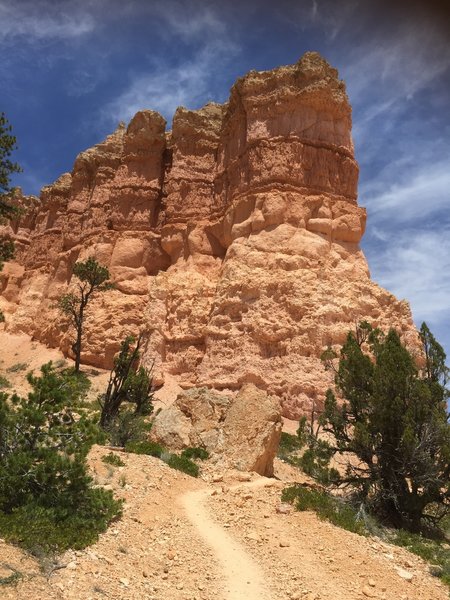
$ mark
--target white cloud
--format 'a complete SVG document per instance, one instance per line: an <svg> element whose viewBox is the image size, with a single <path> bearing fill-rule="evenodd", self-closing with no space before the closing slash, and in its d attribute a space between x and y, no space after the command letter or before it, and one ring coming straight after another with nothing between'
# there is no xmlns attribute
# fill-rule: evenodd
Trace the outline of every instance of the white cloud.
<svg viewBox="0 0 450 600"><path fill-rule="evenodd" d="M211 87L211 79L219 64L225 62L229 57L230 47L217 44L210 44L195 55L193 59L172 67L165 64L160 64L149 74L141 75L135 79L127 90L106 107L106 116L113 120L128 120L139 110L146 108L157 110L170 119L178 106L196 107L200 103L214 99Z"/></svg>
<svg viewBox="0 0 450 600"><path fill-rule="evenodd" d="M370 264L373 279L401 298L407 298L411 304L416 322L424 321L437 322L448 319L450 311L450 228L446 227L436 231L411 229L398 232L392 232L388 244L381 253L371 255Z"/></svg>
<svg viewBox="0 0 450 600"><path fill-rule="evenodd" d="M19 37L26 43L51 39L67 39L78 38L92 32L96 25L96 21L90 9L97 4L88 1L82 6L64 2L52 2L48 0L42 0L38 2L31 0L0 0L0 43L16 42Z"/></svg>
<svg viewBox="0 0 450 600"><path fill-rule="evenodd" d="M176 36L185 41L200 40L205 37L210 39L216 36L221 37L228 34L226 20L211 8L200 2L192 0L188 3L178 0L167 0L163 3L149 6L147 9L152 16L157 18L166 26L158 32L162 36L166 35L170 37Z"/></svg>
<svg viewBox="0 0 450 600"><path fill-rule="evenodd" d="M153 62L149 72L135 76L128 88L109 104L103 111L103 117L111 121L128 120L140 109L149 108L160 111L169 121L178 106L194 108L210 100L217 100L214 83L218 75L223 76L223 71L240 50L234 40L228 24L210 9L198 11L188 11L185 4L175 1L164 6L169 10L161 11L155 10L155 15L160 19L163 26L160 34L175 40L182 38L189 46L189 58L184 61L177 58L177 63L173 65L173 57L161 58ZM179 54L182 59L182 50Z"/></svg>
<svg viewBox="0 0 450 600"><path fill-rule="evenodd" d="M368 148L370 153L376 152L377 138L392 130L396 123L410 108L410 101L418 94L440 80L450 70L450 46L447 39L434 27L421 27L420 22L405 20L398 28L381 38L375 36L350 49L341 67L341 74L346 81L350 99L357 117L353 133L357 147Z"/></svg>
<svg viewBox="0 0 450 600"><path fill-rule="evenodd" d="M374 181L370 182L361 192L362 203L368 207L370 217L373 221L374 225L379 226L380 222L387 221L390 227L395 223L401 223L419 221L423 223L432 216L441 211L447 211L450 204L450 158L439 162L425 161L420 166L414 165L408 167L397 165L396 177L391 168L387 174L383 173ZM392 182L391 177L395 177Z"/></svg>

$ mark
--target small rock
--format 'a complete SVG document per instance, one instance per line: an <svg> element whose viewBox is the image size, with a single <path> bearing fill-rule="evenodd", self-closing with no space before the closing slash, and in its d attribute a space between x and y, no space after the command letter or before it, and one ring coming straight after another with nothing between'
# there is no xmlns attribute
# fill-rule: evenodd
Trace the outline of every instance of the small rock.
<svg viewBox="0 0 450 600"><path fill-rule="evenodd" d="M120 583L126 587L130 586L129 585L129 580L126 578L122 578L118 581L120 581Z"/></svg>
<svg viewBox="0 0 450 600"><path fill-rule="evenodd" d="M434 565L434 564L429 566L429 570L430 574L436 577L440 577L443 573L443 567L439 565Z"/></svg>
<svg viewBox="0 0 450 600"><path fill-rule="evenodd" d="M237 479L241 482L247 482L251 481L251 474L249 473L241 472L240 474L239 472Z"/></svg>
<svg viewBox="0 0 450 600"><path fill-rule="evenodd" d="M223 475L219 474L215 474L214 476L213 474L212 481L214 483L218 483L223 481Z"/></svg>
<svg viewBox="0 0 450 600"><path fill-rule="evenodd" d="M367 597L372 598L376 595L373 589L372 589L368 586L364 586L362 589L362 593Z"/></svg>
<svg viewBox="0 0 450 600"><path fill-rule="evenodd" d="M142 574L144 578L148 578L149 576L149 575L148 571L144 570L143 570Z"/></svg>
<svg viewBox="0 0 450 600"><path fill-rule="evenodd" d="M290 546L290 542L286 540L280 540L279 542L279 546L282 547L288 547Z"/></svg>
<svg viewBox="0 0 450 600"><path fill-rule="evenodd" d="M374 580L373 579L369 579L368 581L368 585L372 587L376 587L374 586L376 585Z"/></svg>
<svg viewBox="0 0 450 600"><path fill-rule="evenodd" d="M77 565L78 564L74 561L70 561L67 565L67 569L73 570L76 569Z"/></svg>
<svg viewBox="0 0 450 600"><path fill-rule="evenodd" d="M281 503L277 506L276 511L277 513L282 514L290 514L292 511L292 506L289 504L285 503Z"/></svg>
<svg viewBox="0 0 450 600"><path fill-rule="evenodd" d="M397 567L396 570L399 576L407 581L412 581L414 575L408 571L400 567Z"/></svg>

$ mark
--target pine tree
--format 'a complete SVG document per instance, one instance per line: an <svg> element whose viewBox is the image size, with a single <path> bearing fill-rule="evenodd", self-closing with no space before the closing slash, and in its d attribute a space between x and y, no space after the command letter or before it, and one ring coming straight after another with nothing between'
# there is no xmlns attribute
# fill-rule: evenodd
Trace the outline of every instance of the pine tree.
<svg viewBox="0 0 450 600"><path fill-rule="evenodd" d="M76 285L76 291L66 294L60 298L58 304L61 311L69 317L76 331L76 337L72 347L75 357L75 371L78 373L80 369L83 329L86 309L89 303L96 293L105 291L113 288L113 284L108 281L110 276L108 269L97 262L94 258L90 257L86 261L74 263L73 274L79 280Z"/></svg>
<svg viewBox="0 0 450 600"><path fill-rule="evenodd" d="M113 499L110 491L92 488L92 480L87 471L86 456L89 449L98 436L98 429L79 404L87 387L86 381L72 370L59 372L49 363L41 367L41 376L27 375L31 390L26 398L14 395L10 398L4 393L0 394L0 535L31 548L39 547L48 550L62 550L68 547L81 547L96 540L99 531L103 531L111 519L119 514L121 505Z"/></svg>
<svg viewBox="0 0 450 600"><path fill-rule="evenodd" d="M10 181L11 175L22 171L21 167L16 163L12 162L9 157L16 148L16 138L11 133L12 129L4 113L0 113L0 224L17 215L18 211L16 207L11 203L11 195L13 191ZM7 239L0 239L0 270L2 269L4 261L10 260L14 255L14 245L12 241Z"/></svg>

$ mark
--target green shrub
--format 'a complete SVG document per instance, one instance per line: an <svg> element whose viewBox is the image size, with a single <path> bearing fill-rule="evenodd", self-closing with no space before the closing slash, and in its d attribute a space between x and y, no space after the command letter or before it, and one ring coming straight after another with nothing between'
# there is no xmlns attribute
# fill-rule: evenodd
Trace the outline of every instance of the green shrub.
<svg viewBox="0 0 450 600"><path fill-rule="evenodd" d="M76 372L74 367L70 367L59 370L55 364L55 368L64 379L65 383L65 388L67 396L67 404L80 406L86 398L88 392L91 386L91 383L87 375L81 372Z"/></svg>
<svg viewBox="0 0 450 600"><path fill-rule="evenodd" d="M132 441L128 442L125 446L125 450L130 453L150 455L155 457L160 458L164 451L163 447L156 443L146 440L141 441Z"/></svg>
<svg viewBox="0 0 450 600"><path fill-rule="evenodd" d="M132 441L126 444L125 451L137 454L148 455L160 458L170 467L183 472L194 477L198 477L199 473L199 469L198 465L185 455L178 456L169 452L159 444L146 440L142 441ZM200 454L203 456L205 451L199 453L197 451L202 449L195 448L186 450L194 450L194 454Z"/></svg>
<svg viewBox="0 0 450 600"><path fill-rule="evenodd" d="M144 417L136 414L129 410L124 410L118 414L114 420L110 422L105 430L112 446L116 446L125 447L128 443L145 441L151 428L151 424L145 421Z"/></svg>
<svg viewBox="0 0 450 600"><path fill-rule="evenodd" d="M112 465L118 467L125 466L125 464L118 455L113 453L114 452L110 452L109 454L103 456L101 460L106 464Z"/></svg>
<svg viewBox="0 0 450 600"><path fill-rule="evenodd" d="M100 488L96 489L91 488L80 495L78 505L69 505L65 506L61 498L56 498L57 506L53 507L43 506L37 501L18 507L8 514L0 511L0 531L3 538L12 543L18 544L32 553L38 555L49 553L63 552L69 548L80 549L96 542L100 533L105 531L109 523L121 515L121 502L114 499L111 492Z"/></svg>
<svg viewBox="0 0 450 600"><path fill-rule="evenodd" d="M6 369L7 371L8 372L13 373L22 371L27 369L28 368L28 364L26 363L17 363Z"/></svg>
<svg viewBox="0 0 450 600"><path fill-rule="evenodd" d="M18 583L22 578L23 576L20 572L16 571L14 571L11 575L3 577L0 577L0 585L14 585Z"/></svg>
<svg viewBox="0 0 450 600"><path fill-rule="evenodd" d="M298 450L302 447L299 439L297 435L290 434L286 432L282 432L281 435L279 447L279 452L284 453L290 453L294 452Z"/></svg>
<svg viewBox="0 0 450 600"><path fill-rule="evenodd" d="M98 399L101 409L100 426L106 430L119 418L124 409L124 405L129 405L125 410L130 410L130 406L134 407L134 415L139 416L149 416L153 411L153 398L154 392L152 380L152 367L150 370L142 366L138 367L140 355L140 348L142 341L141 333L136 341L132 336L128 336L122 341L120 351L114 359L114 364L110 374L108 385L105 393L100 395Z"/></svg>
<svg viewBox="0 0 450 600"><path fill-rule="evenodd" d="M204 448L198 447L189 447L182 451L181 456L186 458L189 459L195 459L206 460L209 458L209 454Z"/></svg>
<svg viewBox="0 0 450 600"><path fill-rule="evenodd" d="M11 387L11 383L9 381L6 377L0 375L0 389L9 388Z"/></svg>
<svg viewBox="0 0 450 600"><path fill-rule="evenodd" d="M183 472L193 477L198 477L199 473L199 469L198 465L188 458L174 454L171 454L167 457L162 457L167 459L164 461L172 468Z"/></svg>
<svg viewBox="0 0 450 600"><path fill-rule="evenodd" d="M41 368L41 377L36 377L30 372L27 377L32 390L25 399L14 395L10 398L4 393L0 393L0 535L31 550L58 551L71 547L80 548L96 540L99 532L104 530L108 522L120 514L120 503L115 501L110 491L92 488L92 480L87 471L86 456L93 442L97 441L98 428L79 408L78 403L86 386L84 381L71 372L57 372L49 362Z"/></svg>
<svg viewBox="0 0 450 600"><path fill-rule="evenodd" d="M282 432L278 449L277 456L286 463L294 465L298 465L299 458L298 455L299 450L302 448L302 444L298 436L294 435L284 432Z"/></svg>
<svg viewBox="0 0 450 600"><path fill-rule="evenodd" d="M322 490L309 488L299 485L294 485L283 490L282 495L282 501L294 504L295 508L300 511L312 510L322 519L326 520L346 530L363 535L367 533L363 520L359 517L358 512L354 507L347 502L334 497Z"/></svg>

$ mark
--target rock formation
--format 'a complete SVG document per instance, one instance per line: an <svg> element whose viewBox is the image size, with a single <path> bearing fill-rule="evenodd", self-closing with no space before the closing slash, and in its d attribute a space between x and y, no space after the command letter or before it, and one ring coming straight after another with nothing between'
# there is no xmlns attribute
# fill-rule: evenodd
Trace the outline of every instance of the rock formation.
<svg viewBox="0 0 450 600"><path fill-rule="evenodd" d="M269 396L252 384L245 384L236 396L219 394L205 388L194 388L180 394L171 406L163 410L155 417L151 432L152 439L171 449L178 450L188 447L202 447L209 452L212 461L222 468L233 468L244 471L253 471L265 476L273 476L273 462L278 448L282 426L279 400Z"/></svg>
<svg viewBox="0 0 450 600"><path fill-rule="evenodd" d="M179 107L173 119L172 131L166 133L164 118L149 109L137 113L126 128L122 125L103 142L77 156L72 173L63 174L53 185L42 188L40 202L15 229L20 248L16 262L6 265L1 280L9 329L23 331L49 344L69 351L70 337L53 305L70 284L73 263L90 255L109 268L117 289L102 295L92 305L86 325L83 362L108 368L124 334L145 331L147 343L144 360L157 359L160 382L166 372L176 375L183 387L202 386L236 391L249 382L281 399L284 415L296 418L322 397L330 380L318 357L326 346L340 344L356 322L364 318L383 328L394 326L412 343L417 339L408 304L395 298L370 280L367 264L359 245L365 227L366 213L357 203L358 168L351 138L351 111L344 85L333 68L316 53L307 53L294 65L265 72L252 71L235 83L227 105L209 104L196 112Z"/></svg>

